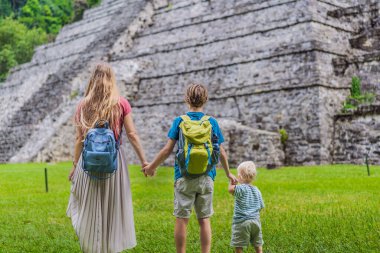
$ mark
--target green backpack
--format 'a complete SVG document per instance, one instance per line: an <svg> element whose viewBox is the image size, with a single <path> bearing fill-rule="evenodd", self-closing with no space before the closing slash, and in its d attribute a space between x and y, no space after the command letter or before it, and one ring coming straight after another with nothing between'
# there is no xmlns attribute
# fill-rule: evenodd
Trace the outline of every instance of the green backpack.
<svg viewBox="0 0 380 253"><path fill-rule="evenodd" d="M218 162L220 153L218 141L216 135L213 134L212 126L209 120L211 116L204 116L199 120L191 120L188 115L181 116L182 121L179 126L179 133L178 150L176 156L176 160L181 172L182 176L189 177L196 177L207 174Z"/></svg>

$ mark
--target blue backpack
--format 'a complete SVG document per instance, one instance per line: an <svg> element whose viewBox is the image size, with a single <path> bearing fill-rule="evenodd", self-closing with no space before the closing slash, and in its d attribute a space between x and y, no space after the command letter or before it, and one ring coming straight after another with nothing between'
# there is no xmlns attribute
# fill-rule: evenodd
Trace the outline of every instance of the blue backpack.
<svg viewBox="0 0 380 253"><path fill-rule="evenodd" d="M101 120L101 121L96 122L95 127L89 130L84 141L84 144L82 154L82 170L92 178L101 179L106 179L111 177L116 171L118 166L117 162L118 156L118 151L120 144L120 139L121 133L119 136L119 140L116 142L113 131L109 127L108 121ZM101 128L100 123L104 122Z"/></svg>

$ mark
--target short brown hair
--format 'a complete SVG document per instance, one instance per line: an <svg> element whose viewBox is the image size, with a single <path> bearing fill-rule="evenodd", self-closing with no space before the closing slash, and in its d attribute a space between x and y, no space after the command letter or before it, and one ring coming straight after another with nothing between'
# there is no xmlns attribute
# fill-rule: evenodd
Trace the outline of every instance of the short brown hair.
<svg viewBox="0 0 380 253"><path fill-rule="evenodd" d="M191 83L188 87L186 91L185 100L186 103L193 107L201 107L207 102L208 98L208 93L206 88L201 84Z"/></svg>

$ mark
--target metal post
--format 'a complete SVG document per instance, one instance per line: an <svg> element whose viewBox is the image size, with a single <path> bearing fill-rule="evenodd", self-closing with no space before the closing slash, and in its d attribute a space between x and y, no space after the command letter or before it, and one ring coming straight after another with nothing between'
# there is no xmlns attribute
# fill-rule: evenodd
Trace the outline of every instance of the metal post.
<svg viewBox="0 0 380 253"><path fill-rule="evenodd" d="M47 193L48 191L48 181L47 168L45 168L45 187Z"/></svg>
<svg viewBox="0 0 380 253"><path fill-rule="evenodd" d="M368 176L370 176L370 169L368 161L368 154L367 152L365 159L365 161L366 163Z"/></svg>

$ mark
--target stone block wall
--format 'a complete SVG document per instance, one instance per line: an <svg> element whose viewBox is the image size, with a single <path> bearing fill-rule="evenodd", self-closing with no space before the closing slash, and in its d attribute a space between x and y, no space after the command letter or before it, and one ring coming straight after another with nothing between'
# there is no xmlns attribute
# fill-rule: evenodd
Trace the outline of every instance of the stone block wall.
<svg viewBox="0 0 380 253"><path fill-rule="evenodd" d="M284 153L279 134L275 133L251 128L235 122L236 121L223 119L219 121L219 123L224 132L225 142L224 146L228 154L232 154L229 157L229 162L235 166L236 166L243 161L249 160L253 160L258 167L271 168L275 168L284 164Z"/></svg>
<svg viewBox="0 0 380 253"><path fill-rule="evenodd" d="M130 50L114 52L110 62L116 66L134 66L139 69L136 80L136 95L132 100L137 116L153 118L160 117L162 110L173 118L187 110L182 106L184 89L189 82L194 81L205 83L210 92L210 100L206 108L208 113L218 118L225 118L251 128L277 132L282 126L290 134L286 152L287 160L290 164L310 164L331 162L331 151L333 116L340 110L341 104L348 93L349 78L335 75L331 60L340 55L344 55L349 52L352 28L349 24L328 16L328 12L350 5L348 1L338 1L334 3L323 1L235 1L173 1L173 7L158 9L153 17L154 24L137 35ZM158 134L148 128L142 128L150 137ZM149 107L148 114L141 114L140 110L146 112ZM128 73L128 67L123 70Z"/></svg>
<svg viewBox="0 0 380 253"><path fill-rule="evenodd" d="M380 77L379 67L380 55L380 2L375 0L368 0L366 1L361 1L356 5L352 7L339 9L329 13L329 15L338 19L345 23L351 23L353 28L351 37L349 41L351 49L349 54L335 58L333 61L334 72L336 76L358 76L362 81L362 87L368 91L373 91L380 95L379 89Z"/></svg>
<svg viewBox="0 0 380 253"><path fill-rule="evenodd" d="M380 164L380 105L376 106L365 106L360 108L356 111L348 114L337 115L335 119L334 148L334 153L333 157L334 163L350 163L361 164L365 163L365 158L368 154L368 161L372 164Z"/></svg>

